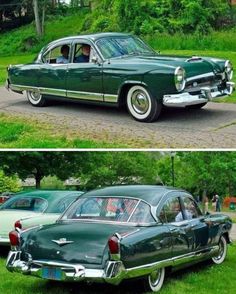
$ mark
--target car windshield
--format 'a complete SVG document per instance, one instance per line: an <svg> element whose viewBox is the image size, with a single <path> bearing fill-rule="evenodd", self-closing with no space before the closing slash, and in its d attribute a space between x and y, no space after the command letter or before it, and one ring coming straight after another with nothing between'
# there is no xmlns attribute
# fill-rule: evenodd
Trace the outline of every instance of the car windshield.
<svg viewBox="0 0 236 294"><path fill-rule="evenodd" d="M62 220L89 220L106 221L121 222L142 223L146 223L155 222L155 221L151 214L149 205L136 199L127 198L123 197L117 197L92 197L79 199L76 203L74 203L68 211L63 215Z"/></svg>
<svg viewBox="0 0 236 294"><path fill-rule="evenodd" d="M46 209L47 205L47 201L44 199L37 197L25 197L21 196L23 197L14 197L10 199L2 205L0 209L2 210L5 209L20 210L24 210L38 212L42 212Z"/></svg>
<svg viewBox="0 0 236 294"><path fill-rule="evenodd" d="M149 47L143 42L139 39L135 37L129 36L126 37L119 37L103 38L97 41L97 45L104 58L107 59L125 56L134 55L151 54L152 56L156 52Z"/></svg>

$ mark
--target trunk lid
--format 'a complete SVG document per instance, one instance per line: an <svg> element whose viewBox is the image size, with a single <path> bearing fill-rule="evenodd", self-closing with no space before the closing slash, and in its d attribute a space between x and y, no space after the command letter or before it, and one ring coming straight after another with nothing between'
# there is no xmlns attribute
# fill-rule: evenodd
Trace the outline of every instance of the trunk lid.
<svg viewBox="0 0 236 294"><path fill-rule="evenodd" d="M101 264L103 260L105 248L106 249L108 240L110 236L117 232L122 233L134 230L136 228L122 225L102 223L98 223L75 221L77 222L67 222L54 224L45 226L29 235L30 241L26 241L24 246L26 251L32 255L33 260L51 260L69 263L90 264ZM60 242L65 243L63 246Z"/></svg>
<svg viewBox="0 0 236 294"><path fill-rule="evenodd" d="M0 237L4 238L8 238L8 235L10 231L14 229L14 225L16 221L22 218L36 216L42 214L40 213L36 213L31 211L17 210L9 210L5 209L7 210L1 210L0 213Z"/></svg>

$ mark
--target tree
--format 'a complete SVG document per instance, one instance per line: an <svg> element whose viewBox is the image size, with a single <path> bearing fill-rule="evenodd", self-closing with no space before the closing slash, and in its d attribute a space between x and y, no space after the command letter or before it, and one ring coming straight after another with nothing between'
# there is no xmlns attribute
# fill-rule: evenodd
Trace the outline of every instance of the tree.
<svg viewBox="0 0 236 294"><path fill-rule="evenodd" d="M77 161L80 156L75 156L75 153L71 152L8 152L4 152L0 154L0 165L1 167L7 175L12 175L16 174L22 179L26 179L29 175L33 175L36 181L36 188L39 189L41 181L45 176L54 175L63 180L73 175L77 166Z"/></svg>
<svg viewBox="0 0 236 294"><path fill-rule="evenodd" d="M44 0L33 0L33 8L35 19L36 30L38 37L42 37L44 33L44 26L45 16L46 2L48 1Z"/></svg>
<svg viewBox="0 0 236 294"><path fill-rule="evenodd" d="M18 192L20 189L19 178L16 176L15 175L10 177L5 175L3 171L1 169L0 171L0 193L5 192Z"/></svg>

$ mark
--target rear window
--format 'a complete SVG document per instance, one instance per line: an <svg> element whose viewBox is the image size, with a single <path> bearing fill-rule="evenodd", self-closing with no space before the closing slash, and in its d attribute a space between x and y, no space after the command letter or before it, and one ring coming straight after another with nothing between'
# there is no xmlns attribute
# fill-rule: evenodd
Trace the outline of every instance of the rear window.
<svg viewBox="0 0 236 294"><path fill-rule="evenodd" d="M67 212L63 215L62 220L85 220L104 221L123 222L142 223L146 223L155 222L155 221L151 214L149 205L136 199L127 198L123 197L91 197L87 198L82 198L75 202Z"/></svg>
<svg viewBox="0 0 236 294"><path fill-rule="evenodd" d="M1 209L5 209L24 210L38 212L42 212L46 209L47 205L47 201L45 199L37 197L12 197L14 198L10 199L5 203L1 206Z"/></svg>

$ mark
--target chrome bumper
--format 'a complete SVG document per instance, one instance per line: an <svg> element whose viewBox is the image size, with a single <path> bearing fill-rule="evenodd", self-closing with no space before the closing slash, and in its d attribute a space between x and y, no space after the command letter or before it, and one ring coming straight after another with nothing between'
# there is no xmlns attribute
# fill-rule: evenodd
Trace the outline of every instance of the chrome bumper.
<svg viewBox="0 0 236 294"><path fill-rule="evenodd" d="M193 262L204 260L218 255L219 246L213 246L204 250L192 252L182 255L148 264L143 265L131 268L125 268L122 261L108 261L104 269L89 269L79 264L75 264L63 263L55 261L36 260L32 260L31 256L28 253L28 262L21 260L21 251L16 250L11 250L8 255L6 265L7 269L11 272L16 272L27 275L30 275L42 278L65 281L71 281L106 282L117 286L122 280L132 278L140 277L148 275L159 268L172 266L172 267L187 263L191 264ZM44 277L43 272L44 268L59 269L61 274L59 280L50 276Z"/></svg>
<svg viewBox="0 0 236 294"><path fill-rule="evenodd" d="M226 85L227 85L225 89L221 91L219 91L218 87L205 87L201 88L201 93L197 95L194 95L190 93L186 92L178 94L166 95L164 95L163 100L163 104L168 107L182 107L199 104L203 103L207 103L208 101L212 101L218 98L222 98L226 96L228 96L232 94L235 88L235 83L231 82L227 82Z"/></svg>
<svg viewBox="0 0 236 294"><path fill-rule="evenodd" d="M121 261L108 261L106 265L105 269L89 269L79 264L71 264L51 261L37 260L29 260L28 262L21 260L21 251L13 251L11 250L8 255L6 265L7 269L11 272L17 272L26 275L30 275L42 278L65 281L73 281L78 282L82 281L99 282L106 282L112 284L117 285L124 279L126 275L126 271ZM61 275L59 279L51 277L44 277L43 272L43 268L54 268L60 269Z"/></svg>

